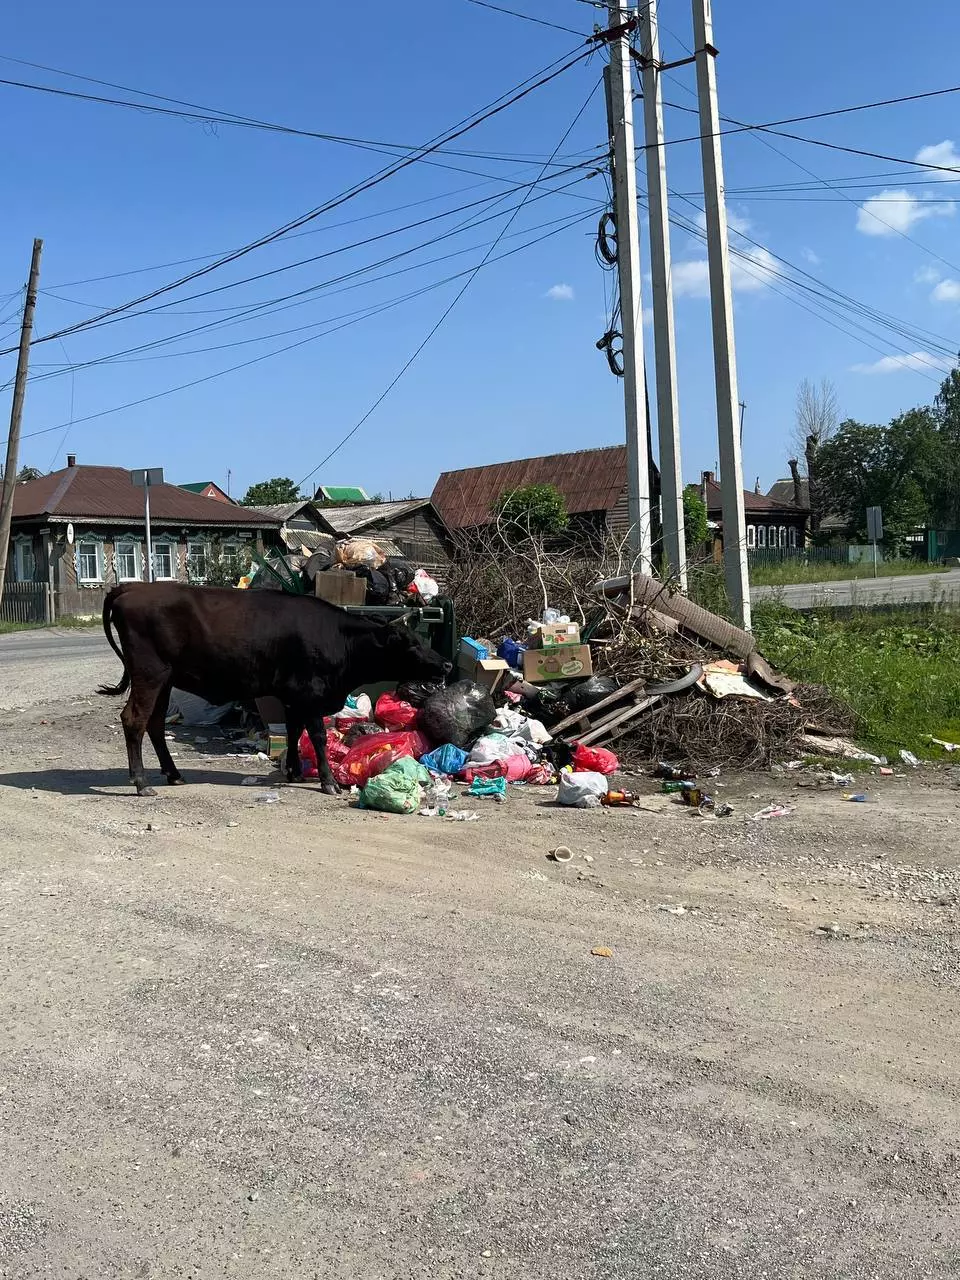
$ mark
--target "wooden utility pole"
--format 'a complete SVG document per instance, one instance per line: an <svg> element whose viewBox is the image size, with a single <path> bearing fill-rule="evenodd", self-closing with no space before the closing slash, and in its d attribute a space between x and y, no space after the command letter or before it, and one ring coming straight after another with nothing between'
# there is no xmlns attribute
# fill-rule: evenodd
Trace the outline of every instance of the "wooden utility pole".
<svg viewBox="0 0 960 1280"><path fill-rule="evenodd" d="M649 430L644 393L645 382L641 298L641 276L629 32L634 11L615 0L609 0L609 23L615 33L609 41L610 63L607 72L609 127L612 140L614 205L617 233L617 260L620 288L627 459L627 478L631 549L635 568L644 573L652 572L652 529L648 454Z"/></svg>
<svg viewBox="0 0 960 1280"><path fill-rule="evenodd" d="M666 166L660 72L660 51L656 0L648 0L639 15L642 50L643 105L650 241L658 436L659 440L661 507L664 553L669 572L677 577L682 590L687 589L687 575L679 426L674 320L668 216Z"/></svg>
<svg viewBox="0 0 960 1280"><path fill-rule="evenodd" d="M6 460L0 504L0 601L4 589L18 467L20 434L27 379L34 314L37 300L40 260L43 244L41 238L33 241L32 259L23 315L7 445Z"/></svg>
<svg viewBox="0 0 960 1280"><path fill-rule="evenodd" d="M734 335L732 291L716 79L716 49L713 44L711 0L693 0L693 23L705 204L716 392L725 577L727 595L735 623L749 630L751 623L741 449L738 418L739 400Z"/></svg>

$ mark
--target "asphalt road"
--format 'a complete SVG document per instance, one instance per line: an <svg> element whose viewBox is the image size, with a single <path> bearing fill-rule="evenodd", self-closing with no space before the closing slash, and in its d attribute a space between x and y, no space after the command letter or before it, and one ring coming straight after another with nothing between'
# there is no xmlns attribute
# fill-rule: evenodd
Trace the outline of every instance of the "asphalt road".
<svg viewBox="0 0 960 1280"><path fill-rule="evenodd" d="M807 583L773 587L765 586L751 588L751 599L755 602L767 599L775 599L794 608L869 606L882 604L943 603L960 604L960 570L952 570L945 573L925 573L895 577L882 577L820 583Z"/></svg>
<svg viewBox="0 0 960 1280"><path fill-rule="evenodd" d="M55 628L0 634L0 710L9 711L56 701L67 703L92 696L99 682L119 679L120 666L116 656L112 653L100 628L85 630Z"/></svg>

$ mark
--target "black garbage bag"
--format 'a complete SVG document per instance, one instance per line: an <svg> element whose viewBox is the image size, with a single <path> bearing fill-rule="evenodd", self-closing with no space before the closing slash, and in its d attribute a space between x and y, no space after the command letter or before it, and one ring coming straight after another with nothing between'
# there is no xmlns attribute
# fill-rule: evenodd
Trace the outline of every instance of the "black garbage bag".
<svg viewBox="0 0 960 1280"><path fill-rule="evenodd" d="M417 728L436 745L452 744L466 749L495 718L496 708L489 690L473 681L461 680L430 696L422 706Z"/></svg>
<svg viewBox="0 0 960 1280"><path fill-rule="evenodd" d="M611 677L595 675L587 678L566 691L563 698L568 714L585 710L608 695L616 691L619 687L618 681Z"/></svg>
<svg viewBox="0 0 960 1280"><path fill-rule="evenodd" d="M393 585L387 574L380 569L372 569L365 565L356 567L355 574L366 580L366 589L365 604L369 606L384 605L390 604L395 595Z"/></svg>
<svg viewBox="0 0 960 1280"><path fill-rule="evenodd" d="M315 581L318 573L327 572L331 567L333 562L328 554L317 552L310 556L301 568L301 581L307 593L313 594L315 590Z"/></svg>
<svg viewBox="0 0 960 1280"><path fill-rule="evenodd" d="M412 681L398 685L396 691L397 697L419 708L433 695L443 690L444 686L443 682L424 681Z"/></svg>
<svg viewBox="0 0 960 1280"><path fill-rule="evenodd" d="M394 590L398 595L402 595L409 587L413 581L416 571L413 565L401 557L387 557L385 563L381 566L381 570L389 579Z"/></svg>

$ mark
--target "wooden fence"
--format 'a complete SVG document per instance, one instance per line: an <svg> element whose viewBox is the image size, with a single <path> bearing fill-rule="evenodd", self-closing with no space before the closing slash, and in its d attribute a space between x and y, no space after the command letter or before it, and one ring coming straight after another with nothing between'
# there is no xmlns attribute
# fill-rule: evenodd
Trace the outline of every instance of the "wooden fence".
<svg viewBox="0 0 960 1280"><path fill-rule="evenodd" d="M0 622L27 624L34 623L44 624L53 622L49 588L46 583L26 582L6 582L0 602Z"/></svg>

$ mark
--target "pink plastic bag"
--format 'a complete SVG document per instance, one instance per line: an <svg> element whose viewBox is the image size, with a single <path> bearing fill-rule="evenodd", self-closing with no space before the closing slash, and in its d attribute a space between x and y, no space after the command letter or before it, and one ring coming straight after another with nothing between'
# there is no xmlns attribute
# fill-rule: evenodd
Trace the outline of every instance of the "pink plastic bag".
<svg viewBox="0 0 960 1280"><path fill-rule="evenodd" d="M339 763L332 768L337 782L344 786L364 786L369 779L383 771L398 759L408 755L418 760L429 749L429 745L423 736L415 731L398 731L364 736L350 749Z"/></svg>
<svg viewBox="0 0 960 1280"><path fill-rule="evenodd" d="M602 747L591 747L577 744L573 753L572 761L574 772L593 772L609 775L615 773L619 767L618 757L612 752Z"/></svg>
<svg viewBox="0 0 960 1280"><path fill-rule="evenodd" d="M395 693L387 692L378 697L374 713L375 721L386 730L395 730L410 729L415 727L419 714L418 709L408 702L397 697Z"/></svg>
<svg viewBox="0 0 960 1280"><path fill-rule="evenodd" d="M316 754L306 729L304 730L299 741L298 748L302 779L315 780L319 775ZM349 749L344 742L341 734L334 729L327 727L326 742L326 753L328 762L332 768L342 761Z"/></svg>

